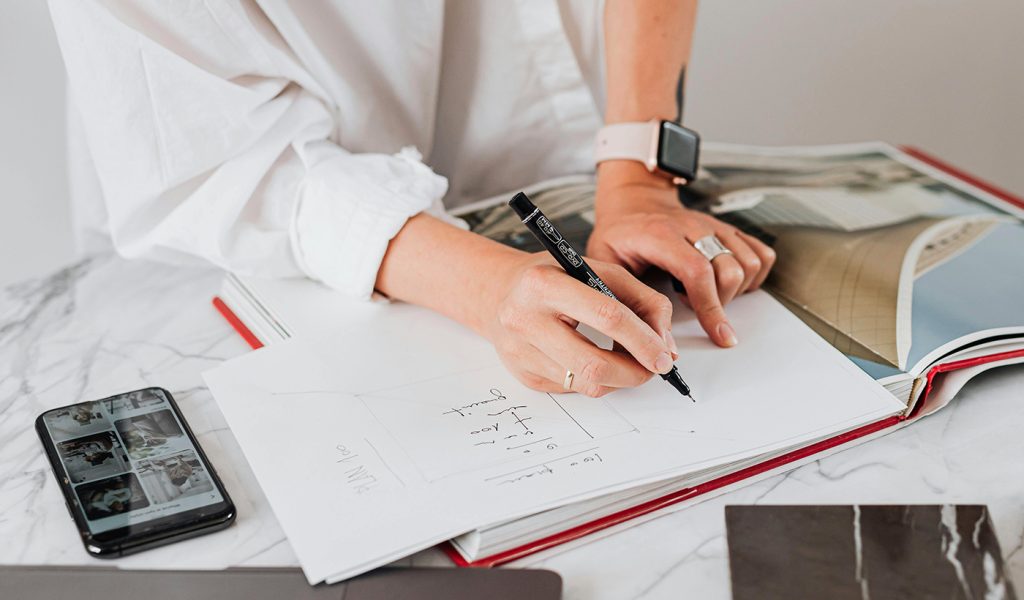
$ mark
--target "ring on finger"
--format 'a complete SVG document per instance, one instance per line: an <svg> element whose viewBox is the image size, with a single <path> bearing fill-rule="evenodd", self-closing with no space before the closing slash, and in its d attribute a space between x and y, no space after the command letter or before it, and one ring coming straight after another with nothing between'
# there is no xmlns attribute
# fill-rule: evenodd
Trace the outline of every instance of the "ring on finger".
<svg viewBox="0 0 1024 600"><path fill-rule="evenodd" d="M567 369L563 381L563 388L568 391L570 390L574 379L574 373L570 370Z"/></svg>
<svg viewBox="0 0 1024 600"><path fill-rule="evenodd" d="M726 247L716 235L712 234L703 237L692 243L693 247L699 251L709 262L722 255L731 255L734 253Z"/></svg>

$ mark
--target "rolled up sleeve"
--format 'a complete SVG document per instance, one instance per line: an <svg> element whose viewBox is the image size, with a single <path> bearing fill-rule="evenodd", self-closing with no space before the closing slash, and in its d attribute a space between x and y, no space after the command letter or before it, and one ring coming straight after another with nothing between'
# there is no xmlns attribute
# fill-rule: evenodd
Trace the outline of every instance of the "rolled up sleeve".
<svg viewBox="0 0 1024 600"><path fill-rule="evenodd" d="M337 109L270 25L228 3L50 0L50 8L68 74L70 96L81 118L83 134L103 195L108 230L120 255L179 263L205 261L241 274L275 277L307 276L354 297L369 298L388 244L410 217L426 210L446 219L441 202L448 184L425 165L416 149L406 148L392 155L352 153L332 141Z"/></svg>
<svg viewBox="0 0 1024 600"><path fill-rule="evenodd" d="M395 155L353 154L327 149L328 156L311 167L300 188L293 221L292 247L299 266L306 274L350 295L369 298L377 273L390 241L410 217L432 208L445 193L447 186L446 179L435 174L421 162L420 154L414 148L406 148Z"/></svg>

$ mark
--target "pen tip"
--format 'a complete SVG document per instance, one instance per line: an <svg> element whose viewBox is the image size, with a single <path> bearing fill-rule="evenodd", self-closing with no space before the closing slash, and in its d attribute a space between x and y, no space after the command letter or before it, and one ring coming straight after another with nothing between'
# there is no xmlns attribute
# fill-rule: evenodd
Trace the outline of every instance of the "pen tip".
<svg viewBox="0 0 1024 600"><path fill-rule="evenodd" d="M660 376L672 385L680 394L689 398L695 402L691 394L691 391L689 387L683 380L679 373L677 368L674 367L667 373Z"/></svg>
<svg viewBox="0 0 1024 600"><path fill-rule="evenodd" d="M696 401L691 394L686 394L686 398L687 396L691 401L691 402L695 403Z"/></svg>

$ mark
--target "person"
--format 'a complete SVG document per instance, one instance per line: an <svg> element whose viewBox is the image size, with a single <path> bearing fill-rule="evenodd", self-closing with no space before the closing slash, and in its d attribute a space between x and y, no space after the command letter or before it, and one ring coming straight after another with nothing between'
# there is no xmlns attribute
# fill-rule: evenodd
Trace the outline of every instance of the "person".
<svg viewBox="0 0 1024 600"><path fill-rule="evenodd" d="M81 229L105 231L120 255L178 262L207 261L236 273L275 277L307 276L350 296L369 299L374 292L441 312L488 337L509 369L531 388L559 393L564 386L594 397L668 371L679 352L670 333L671 302L636 278L651 266L666 271L684 283L688 302L713 343L730 347L738 340L722 306L762 284L774 260L771 249L722 222L682 207L672 181L629 160L603 161L597 171L595 223L587 259L622 302L607 299L560 271L549 257L519 252L468 232L444 210L560 175L594 172L593 138L602 125L678 118L696 13L696 0L522 0L511 2L456 0L411 3L398 0L295 2L276 0L50 0L51 13L68 73L75 219ZM620 350L602 350L575 330L582 322L612 337ZM708 260L692 244L712 234L731 252Z"/></svg>

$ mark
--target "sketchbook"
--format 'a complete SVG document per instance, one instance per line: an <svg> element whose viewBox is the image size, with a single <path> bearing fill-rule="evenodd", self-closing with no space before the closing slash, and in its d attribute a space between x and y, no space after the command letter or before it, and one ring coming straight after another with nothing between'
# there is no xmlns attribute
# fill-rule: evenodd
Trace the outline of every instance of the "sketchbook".
<svg viewBox="0 0 1024 600"><path fill-rule="evenodd" d="M705 338L692 314L677 307L673 333L686 359L680 363L698 401L692 404L658 379L596 400L575 394L548 394L527 389L508 373L486 340L426 309L400 303L363 305L347 322L317 336L294 339L235 359L203 374L311 582L342 580L447 540L468 562L480 559L655 498L696 486L736 471L900 415L907 408L769 296L760 291L735 301L732 323L751 329L743 344L723 351ZM797 364L803 375L796 380L790 375Z"/></svg>
<svg viewBox="0 0 1024 600"><path fill-rule="evenodd" d="M918 325L923 315L942 325L913 295L911 317L912 344L900 370L899 333L855 353L840 332L840 323L822 317L817 306L773 286L730 304L730 317L744 332L742 345L724 352L709 345L684 308L677 308L676 336L684 357L679 366L701 400L694 408L658 396L664 384L616 394L600 402L564 395L546 397L524 389L504 373L488 345L439 316L403 304L349 303L310 281L269 281L228 275L214 305L253 348L270 347L211 372L207 379L312 581L340 579L446 539L443 547L457 564L481 566L500 564L669 509L684 506L886 433L942 407L974 375L993 366L1024 361L1024 319L1002 314L1003 326L984 328L959 318L948 328ZM795 196L770 211L765 199L782 194L779 180L752 181L772 193L737 195L720 202L712 187L699 188L686 201L725 216L778 246L780 228L822 228L846 234L907 224L916 211L935 211L935 200L917 192L906 194L911 208L893 208L877 202L866 212L842 210L861 184L843 187L835 177L852 170L841 162L880 154L916 172L924 189L981 203L994 211L980 221L988 231L967 227L965 243L945 225L925 236L928 240L954 238L953 251L918 244L894 285L906 299L925 276L969 255L1002 226L1020 227L1014 198L979 182L945 174L919 153L911 155L882 144L822 148L773 150L707 145L704 179L733 174L750 155L783 156L773 168L796 173L791 155L826 156L828 179L805 165ZM397 539L339 523L307 532L303 516L339 508L318 506L313 490L349 508L385 489L388 503L368 502L365 514L403 513L399 501L443 487L443 495L407 508L411 516L433 515L429 532L413 523L402 547L367 548L366 538ZM567 236L588 234L593 181L577 176L528 189ZM512 245L529 248L527 233L505 219L495 199L460 211L473 229ZM425 375L380 373L381 344L390 338L397 344L430 347L429 361L410 362L448 375L432 382ZM513 411L525 423L545 423L544 443L517 448L508 440L490 437L524 425L502 409L524 404L533 412ZM293 429L287 439L327 440L302 457L268 442L279 424ZM477 422L467 431L445 429L453 422L477 417L456 412L479 402L510 421ZM430 423L446 435L412 451L402 445L418 426ZM358 430L377 432L344 440L345 427L371 416L375 424ZM737 381L735 373L766 367L760 386ZM449 500L459 484L470 497L489 499L466 507ZM793 412L753 415L783 396ZM807 188L835 182L818 207ZM1024 293L1011 285L1003 292L1008 306L1019 306ZM477 440L454 472L444 457L461 455L468 440ZM413 418L403 418L410 397L426 403ZM701 424L691 430L658 431L665 422ZM778 338L794 343L799 351L781 353ZM521 497L508 489L540 489ZM760 209L760 226L747 211ZM514 461L507 454L530 450ZM711 416L730 405L729 415ZM345 540L354 554L345 558ZM922 353L921 339L932 347Z"/></svg>

